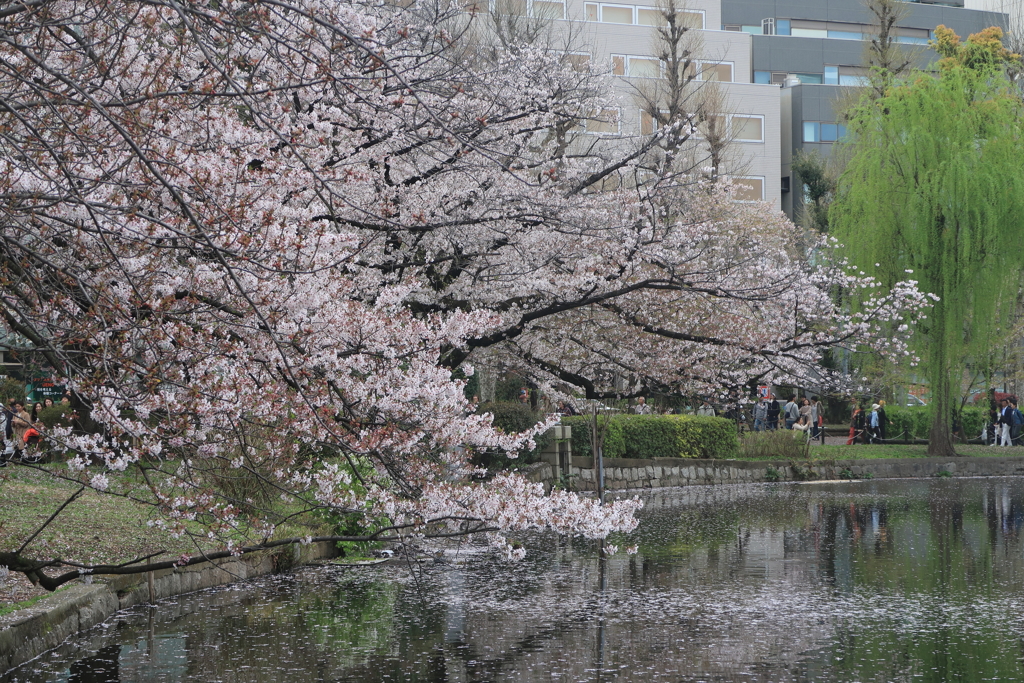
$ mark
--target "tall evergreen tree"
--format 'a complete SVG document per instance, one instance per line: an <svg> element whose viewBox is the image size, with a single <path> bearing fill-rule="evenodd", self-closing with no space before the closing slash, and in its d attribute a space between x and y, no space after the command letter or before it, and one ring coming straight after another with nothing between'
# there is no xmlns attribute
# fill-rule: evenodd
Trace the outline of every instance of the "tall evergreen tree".
<svg viewBox="0 0 1024 683"><path fill-rule="evenodd" d="M926 363L934 412L929 447L930 455L953 455L951 424L956 406L953 398L966 360L990 344L1005 317L1012 312L1019 291L1024 253L1019 243L1024 218L1024 128L1019 92L1015 93L1003 69L1006 55L997 51L988 32L984 37L992 59L977 58L979 46L969 39L967 45L949 44L938 75L918 74L903 84L893 85L878 99L865 98L850 122L856 145L831 211L831 227L856 263L876 264L874 274L886 281L902 280L911 269L923 289L937 296L934 307L922 324L922 355Z"/></svg>

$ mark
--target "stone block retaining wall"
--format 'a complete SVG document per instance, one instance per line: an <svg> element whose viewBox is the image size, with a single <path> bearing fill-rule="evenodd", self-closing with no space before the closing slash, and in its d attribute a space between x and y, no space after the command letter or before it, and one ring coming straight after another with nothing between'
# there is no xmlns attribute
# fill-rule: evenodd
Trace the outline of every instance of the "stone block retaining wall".
<svg viewBox="0 0 1024 683"><path fill-rule="evenodd" d="M968 458L854 459L807 462L791 461L747 461L668 458L640 459L604 459L605 490L652 488L676 486L780 481L831 480L843 478L911 478L941 476L943 471L952 476L1024 476L1024 457L972 457ZM591 458L572 457L568 469L568 484L576 490L596 491L596 477ZM550 486L556 481L555 468L547 463L539 463L528 469L527 478Z"/></svg>
<svg viewBox="0 0 1024 683"><path fill-rule="evenodd" d="M31 606L0 617L0 674L60 645L66 639L104 621L115 612L150 601L148 574L114 577L89 585L73 583L70 587L43 598ZM153 594L157 600L250 578L272 574L286 567L337 556L337 551L333 543L319 543L306 546L285 546L275 552L265 551L236 558L230 558L179 569L153 572Z"/></svg>

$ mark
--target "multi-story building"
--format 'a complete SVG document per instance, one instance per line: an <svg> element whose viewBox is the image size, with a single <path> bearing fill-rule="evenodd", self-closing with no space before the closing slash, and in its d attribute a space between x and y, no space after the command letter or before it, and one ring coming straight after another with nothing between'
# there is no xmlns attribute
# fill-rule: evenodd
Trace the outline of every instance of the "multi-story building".
<svg viewBox="0 0 1024 683"><path fill-rule="evenodd" d="M713 83L718 105L716 115L728 141L727 159L720 171L733 178L737 189L734 195L738 200L766 200L779 204L781 197L781 95L779 87L752 82L753 67L750 36L722 30L721 4L716 0L700 0L684 3L688 23L700 33L694 37L697 48L694 91L698 90L701 83ZM655 27L661 18L657 0L639 0L644 4L566 0L563 16L568 19L582 19L588 58L596 63L609 64L619 81L622 108L604 125L598 124L589 132L627 137L651 133L653 124L636 102L636 93L644 88L644 81L662 78L662 66L654 55L657 51Z"/></svg>
<svg viewBox="0 0 1024 683"><path fill-rule="evenodd" d="M729 166L723 171L741 180L737 198L770 200L793 217L800 206L802 196L789 168L794 150L817 150L826 158L845 132L834 106L847 88L865 85L867 72L864 68L866 40L875 32L873 18L861 0L686 0L680 3L701 35L697 67L702 78L716 81L730 141ZM590 133L628 137L651 132L651 123L629 99L645 79L658 79L663 71L654 55L659 10L657 0L639 0L650 4L580 0L526 0L559 18L583 21L588 60L610 64L619 81L622 106L604 125L597 123ZM940 23L965 36L992 25L1007 27L1011 22L1006 12L1016 9L1018 21L1023 0L950 0L932 3L906 3L906 12L894 31L898 41L908 47L917 67L925 68L937 58L928 45ZM525 13L535 14L539 10L523 8Z"/></svg>
<svg viewBox="0 0 1024 683"><path fill-rule="evenodd" d="M790 161L795 150L816 150L827 158L834 143L843 138L845 131L836 114L834 105L843 97L844 86L860 86L866 82L865 59L866 42L876 31L872 16L859 0L722 0L722 27L725 31L750 34L752 42L752 81L762 84L773 83L781 87L782 150L781 175L783 189L781 207L792 216L800 205L802 195L791 181ZM906 46L917 67L925 68L938 57L928 46L937 25L945 25L964 37L990 26L1008 26L1007 14L985 10L981 8L1000 10L1014 4L1019 10L1022 0L967 0L969 7L963 7L964 1L950 0L933 4L905 3L906 15L899 20L895 31L898 41Z"/></svg>

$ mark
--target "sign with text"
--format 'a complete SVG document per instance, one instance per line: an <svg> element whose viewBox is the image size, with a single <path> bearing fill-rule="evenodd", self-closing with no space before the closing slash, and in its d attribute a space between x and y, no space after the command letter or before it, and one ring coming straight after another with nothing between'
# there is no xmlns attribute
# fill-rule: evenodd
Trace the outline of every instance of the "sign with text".
<svg viewBox="0 0 1024 683"><path fill-rule="evenodd" d="M61 400L66 391L66 385L60 384L56 384L52 378L40 378L32 381L27 387L29 395L29 399L34 402L41 402L48 398L53 400L55 403Z"/></svg>

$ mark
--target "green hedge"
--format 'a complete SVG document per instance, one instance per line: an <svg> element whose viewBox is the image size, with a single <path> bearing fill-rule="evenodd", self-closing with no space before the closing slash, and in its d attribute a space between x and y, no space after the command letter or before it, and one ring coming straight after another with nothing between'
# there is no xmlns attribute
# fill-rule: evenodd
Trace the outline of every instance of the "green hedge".
<svg viewBox="0 0 1024 683"><path fill-rule="evenodd" d="M910 407L886 406L885 410L889 423L886 433L886 438L897 439L910 438L927 439L933 418L933 409L929 406L916 406ZM979 438L983 424L988 420L986 408L978 406L968 406L963 409L961 417L965 434L968 439L974 439ZM900 436L903 431L907 431L907 436Z"/></svg>
<svg viewBox="0 0 1024 683"><path fill-rule="evenodd" d="M602 422L607 420L607 431L604 443L604 456L610 458L643 458L666 457L702 458L735 458L739 449L735 422L723 418L680 415L654 416L616 415L601 418ZM592 457L588 417L565 417L560 423L572 427L572 446L574 456Z"/></svg>

